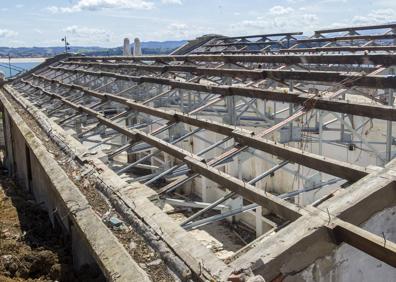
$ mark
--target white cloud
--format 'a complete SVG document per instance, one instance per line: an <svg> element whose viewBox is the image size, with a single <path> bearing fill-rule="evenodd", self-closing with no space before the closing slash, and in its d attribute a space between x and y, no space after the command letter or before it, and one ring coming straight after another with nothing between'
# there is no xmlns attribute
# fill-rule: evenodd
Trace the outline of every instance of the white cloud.
<svg viewBox="0 0 396 282"><path fill-rule="evenodd" d="M164 4L176 4L180 5L182 4L182 0L161 0L161 3Z"/></svg>
<svg viewBox="0 0 396 282"><path fill-rule="evenodd" d="M313 23L318 22L319 19L317 15L313 14L306 14L302 15L302 22L305 24L309 24Z"/></svg>
<svg viewBox="0 0 396 282"><path fill-rule="evenodd" d="M274 6L267 12L255 18L238 22L231 26L232 34L239 35L243 34L262 33L261 34L279 32L292 32L296 31L311 32L319 27L319 17L313 13L308 13L304 10L299 9L295 10L289 7L286 8L281 6Z"/></svg>
<svg viewBox="0 0 396 282"><path fill-rule="evenodd" d="M183 30L188 29L188 25L183 23L173 23L168 26L170 29Z"/></svg>
<svg viewBox="0 0 396 282"><path fill-rule="evenodd" d="M73 5L65 7L51 6L46 9L53 13L70 13L84 11L95 11L107 9L151 9L154 7L154 3L149 1L143 0L78 0L78 2Z"/></svg>
<svg viewBox="0 0 396 282"><path fill-rule="evenodd" d="M81 27L76 25L72 25L67 27L63 30L69 38L68 40L72 45L81 44L86 44L101 45L105 43L111 42L112 38L112 33L106 30L102 29L93 28L85 27Z"/></svg>
<svg viewBox="0 0 396 282"><path fill-rule="evenodd" d="M277 15L277 16L281 15L285 15L290 13L293 12L293 8L289 7L285 7L279 5L272 7L269 11L270 15Z"/></svg>
<svg viewBox="0 0 396 282"><path fill-rule="evenodd" d="M15 7L19 9L24 7L24 5L22 4L17 4Z"/></svg>
<svg viewBox="0 0 396 282"><path fill-rule="evenodd" d="M216 31L211 27L206 27L199 25L193 25L179 22L175 22L168 25L163 28L158 30L158 32L152 34L156 40L171 40L192 39L205 34L213 33Z"/></svg>
<svg viewBox="0 0 396 282"><path fill-rule="evenodd" d="M322 0L321 3L325 3L323 4L330 3L346 3L349 1L347 0Z"/></svg>
<svg viewBox="0 0 396 282"><path fill-rule="evenodd" d="M376 10L370 13L366 16L354 16L352 19L352 23L355 24L363 25L368 24L372 24L385 23L389 21L394 21L395 19L395 11L391 9L382 9L380 10Z"/></svg>
<svg viewBox="0 0 396 282"><path fill-rule="evenodd" d="M191 32L190 28L187 24L181 23L173 23L169 25L168 24L166 31L165 29L165 33L170 34L168 33L173 33L175 38L187 38L190 36L190 32Z"/></svg>
<svg viewBox="0 0 396 282"><path fill-rule="evenodd" d="M0 29L0 38L9 38L14 37L18 35L18 33L12 30L4 29Z"/></svg>

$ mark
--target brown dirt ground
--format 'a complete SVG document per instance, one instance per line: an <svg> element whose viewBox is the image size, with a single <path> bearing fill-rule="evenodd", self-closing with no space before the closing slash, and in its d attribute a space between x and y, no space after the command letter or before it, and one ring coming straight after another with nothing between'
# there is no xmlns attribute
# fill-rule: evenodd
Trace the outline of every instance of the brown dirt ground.
<svg viewBox="0 0 396 282"><path fill-rule="evenodd" d="M0 281L96 281L96 275L86 270L83 276L82 273L75 273L72 268L72 259L68 242L64 239L60 233L53 229L47 213L40 208L40 204L37 204L29 194L16 185L12 179L0 174Z"/></svg>

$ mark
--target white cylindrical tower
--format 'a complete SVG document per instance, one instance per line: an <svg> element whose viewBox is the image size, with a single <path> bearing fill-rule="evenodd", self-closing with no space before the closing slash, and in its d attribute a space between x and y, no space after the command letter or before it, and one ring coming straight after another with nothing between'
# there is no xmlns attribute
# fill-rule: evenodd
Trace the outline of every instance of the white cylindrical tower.
<svg viewBox="0 0 396 282"><path fill-rule="evenodd" d="M136 56L140 56L142 55L141 44L140 40L139 38L135 38L134 41L134 50L133 55Z"/></svg>
<svg viewBox="0 0 396 282"><path fill-rule="evenodd" d="M123 50L123 56L131 56L131 51L130 42L128 38L126 38L124 39Z"/></svg>

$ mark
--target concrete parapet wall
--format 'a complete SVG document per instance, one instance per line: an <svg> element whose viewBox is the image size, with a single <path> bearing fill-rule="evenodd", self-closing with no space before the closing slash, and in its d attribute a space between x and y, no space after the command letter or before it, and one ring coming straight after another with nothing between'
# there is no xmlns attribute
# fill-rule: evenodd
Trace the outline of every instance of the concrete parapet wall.
<svg viewBox="0 0 396 282"><path fill-rule="evenodd" d="M66 132L58 125L49 119L39 110L17 92L10 87L5 87L6 91L13 95L17 100L38 122L43 129L56 144L68 155L80 163L85 163L84 169L91 170L89 182L96 184L97 188L106 196L113 206L133 228L145 238L150 245L161 257L172 270L183 280L189 279L192 271L196 280L202 278L217 281L221 271L226 268L226 264L219 259L207 248L196 240L193 235L186 231L151 201L151 197L157 194L153 190L146 186L138 183L128 184L109 168L95 155L90 155L88 150L80 143Z"/></svg>
<svg viewBox="0 0 396 282"><path fill-rule="evenodd" d="M87 264L99 267L107 281L150 281L149 277L135 262L116 238L91 208L83 195L55 160L53 155L47 151L41 141L37 138L2 92L0 90L0 99L4 117L4 129L6 145L6 163L10 172L16 179L18 183L28 191L32 192L35 198L49 213L51 221L59 220L67 235L72 238L73 263L77 269Z"/></svg>

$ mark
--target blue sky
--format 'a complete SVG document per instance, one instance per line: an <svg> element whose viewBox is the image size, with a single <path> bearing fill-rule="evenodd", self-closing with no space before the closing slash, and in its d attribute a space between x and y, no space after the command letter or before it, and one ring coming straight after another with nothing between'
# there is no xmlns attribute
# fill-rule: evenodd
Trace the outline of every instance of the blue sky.
<svg viewBox="0 0 396 282"><path fill-rule="evenodd" d="M357 25L372 24L396 21L396 0L374 0L370 1L348 0L318 0L314 1L300 0L263 1L255 0L51 0L0 0L0 46L61 46L60 38L67 35L71 44L76 45L112 47L121 45L124 37L140 37L142 41L191 39L203 34L212 33L227 35L241 35L290 31L302 31L309 35L316 29L349 25Z"/></svg>

